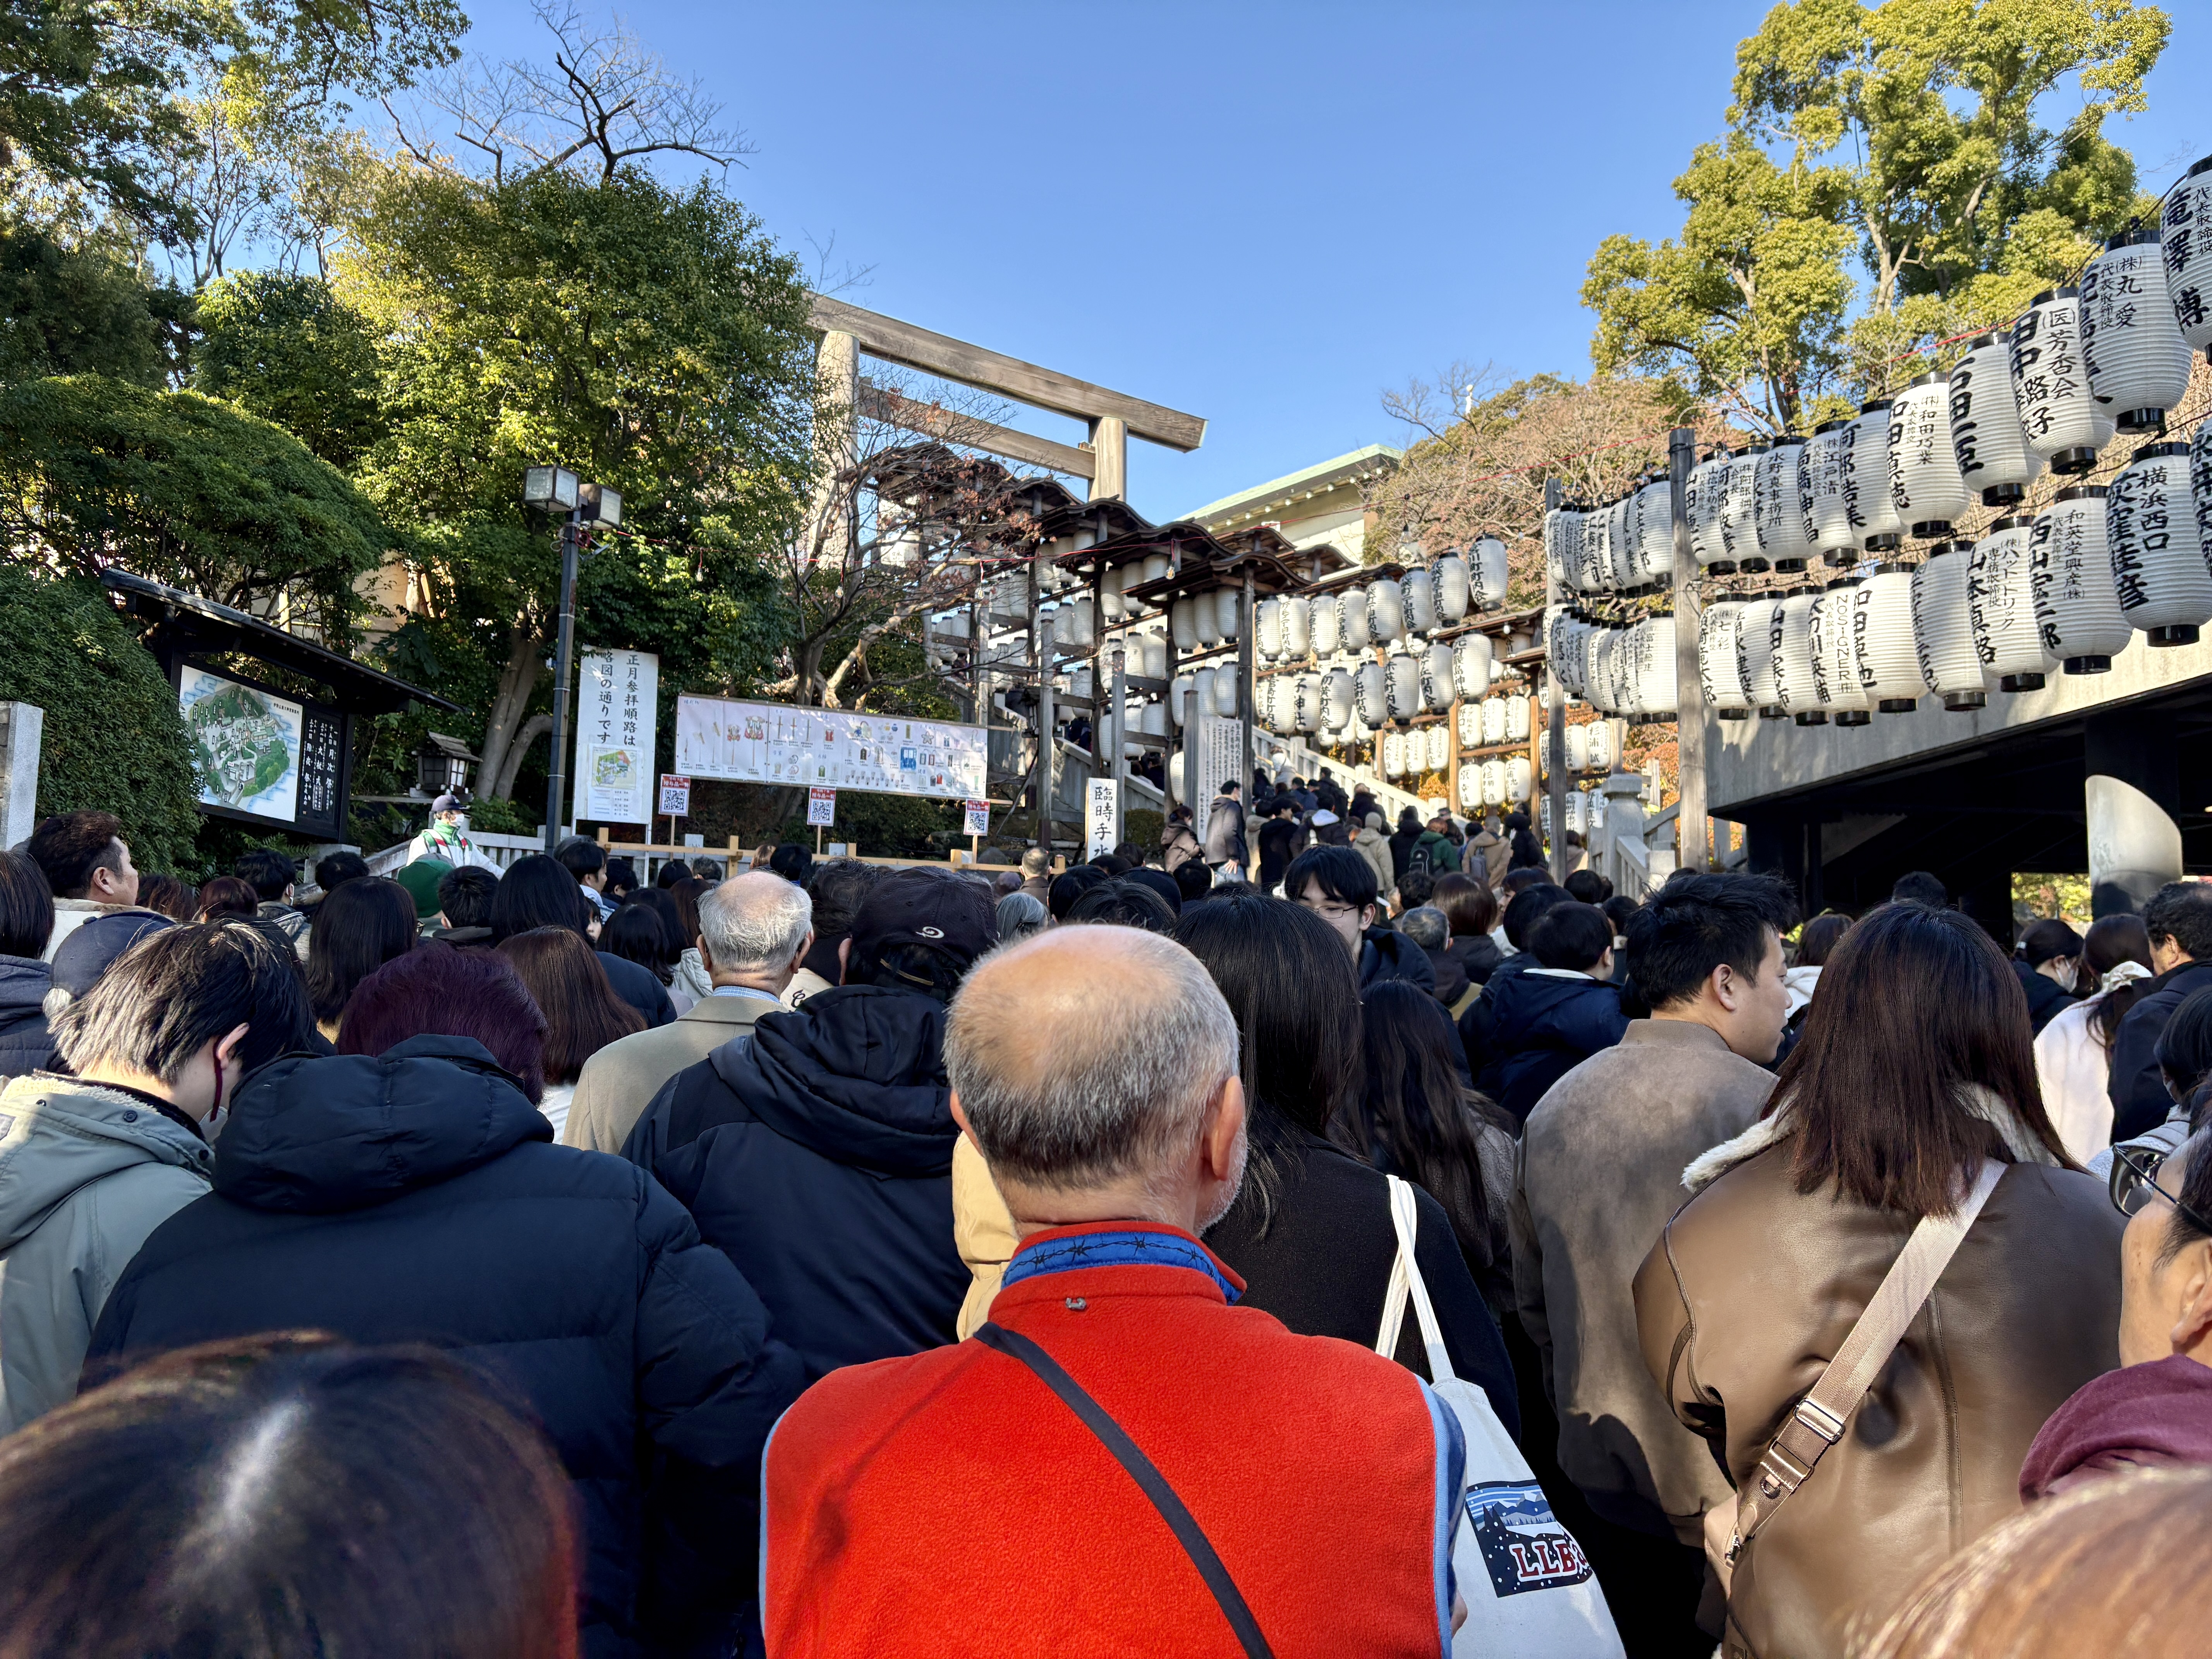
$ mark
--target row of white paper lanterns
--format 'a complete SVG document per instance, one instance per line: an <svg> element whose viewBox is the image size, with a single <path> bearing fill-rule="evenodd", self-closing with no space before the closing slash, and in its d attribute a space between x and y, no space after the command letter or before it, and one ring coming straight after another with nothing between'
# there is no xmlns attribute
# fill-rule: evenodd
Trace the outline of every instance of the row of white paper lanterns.
<svg viewBox="0 0 2212 1659"><path fill-rule="evenodd" d="M1699 651L1706 702L1727 716L1761 708L1863 725L1869 711L1905 713L1932 691L1952 710L1984 707L1988 692L2037 690L2051 672L2103 672L2140 631L2154 645L2191 643L2212 617L2212 574L2204 550L2212 533L2212 422L2194 445L2198 488L2190 488L2191 446L2148 445L2110 485L2067 488L2039 517L1999 520L1978 542L1943 544L1916 570L1889 569L1782 598L1720 602L1707 607Z"/></svg>
<svg viewBox="0 0 2212 1659"><path fill-rule="evenodd" d="M1672 613L1647 616L1629 623L1593 622L1563 606L1554 606L1546 616L1547 653L1567 692L1608 715L1652 718L1671 717L1676 707L1675 623Z"/></svg>
<svg viewBox="0 0 2212 1659"><path fill-rule="evenodd" d="M1525 805L1533 794L1533 775L1528 760L1523 756L1504 760L1492 760L1461 767L1458 777L1458 804L1462 812L1471 814L1486 807ZM1432 763L1429 769L1438 769Z"/></svg>
<svg viewBox="0 0 2212 1659"><path fill-rule="evenodd" d="M2154 430L2185 392L2194 351L2212 343L2212 163L2208 157L2168 199L2166 224L2175 234L2169 247L2153 229L2116 239L2086 270L2081 285L2041 294L2009 332L1980 336L1948 374L1921 376L1894 398L1869 401L1856 418L1826 422L1811 435L1717 453L1691 471L1685 508L1698 563L1717 573L1802 570L1815 555L1838 564L1895 549L1905 534L1942 540L1976 499L1992 507L2016 502L2046 466L2063 475L2086 473L2118 432ZM1605 507L1554 509L1545 515L1545 554L1555 579L1574 592L1646 587L1672 569L1670 486L1648 483ZM2164 290L2171 304L2148 302Z"/></svg>
<svg viewBox="0 0 2212 1659"><path fill-rule="evenodd" d="M1285 596L1265 600L1258 606L1255 645L1261 661L1316 659L1421 637L1462 621L1473 610L1494 609L1504 603L1507 578L1506 550L1502 542L1486 537L1476 543L1470 560L1453 552L1440 556L1431 568L1409 570L1402 579L1382 579L1334 594Z"/></svg>

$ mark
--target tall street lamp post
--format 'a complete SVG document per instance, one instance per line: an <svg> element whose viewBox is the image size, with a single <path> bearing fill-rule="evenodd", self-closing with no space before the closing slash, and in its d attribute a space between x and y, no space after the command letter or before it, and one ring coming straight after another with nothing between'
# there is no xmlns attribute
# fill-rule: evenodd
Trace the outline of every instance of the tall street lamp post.
<svg viewBox="0 0 2212 1659"><path fill-rule="evenodd" d="M526 468L523 493L525 505L549 513L565 514L559 530L562 557L561 592L556 646L552 743L544 830L545 850L550 854L557 844L568 781L568 720L572 678L574 588L582 552L584 526L594 523L612 526L620 523L621 497L617 491L580 480L574 473L555 465Z"/></svg>

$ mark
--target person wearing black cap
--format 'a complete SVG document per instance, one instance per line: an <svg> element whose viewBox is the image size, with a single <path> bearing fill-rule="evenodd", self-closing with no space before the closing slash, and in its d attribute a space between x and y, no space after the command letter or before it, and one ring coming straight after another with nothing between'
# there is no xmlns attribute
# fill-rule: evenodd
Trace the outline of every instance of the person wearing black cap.
<svg viewBox="0 0 2212 1659"><path fill-rule="evenodd" d="M955 1340L955 1321L971 1276L955 1245L951 1170L957 1139L941 1049L947 1005L971 964L997 942L994 898L986 885L945 870L902 868L875 884L860 901L840 955L841 982L788 1012L763 1013L750 1031L675 1076L657 1094L623 1148L690 1210L703 1237L734 1261L769 1308L777 1336L803 1354L810 1377L841 1366L917 1352Z"/></svg>

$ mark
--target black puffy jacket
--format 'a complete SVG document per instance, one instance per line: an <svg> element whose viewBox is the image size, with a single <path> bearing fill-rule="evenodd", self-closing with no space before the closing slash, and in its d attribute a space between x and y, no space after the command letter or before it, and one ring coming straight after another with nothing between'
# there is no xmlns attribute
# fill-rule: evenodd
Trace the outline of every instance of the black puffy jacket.
<svg viewBox="0 0 2212 1659"><path fill-rule="evenodd" d="M0 955L0 1080L48 1067L53 1056L54 1046L42 1008L42 1000L51 986L50 967L45 961Z"/></svg>
<svg viewBox="0 0 2212 1659"><path fill-rule="evenodd" d="M672 1079L659 1093L624 1148L690 1208L704 1237L724 1250L768 1305L779 1338L802 1352L810 1382L836 1367L918 1352L956 1340L957 1316L971 1277L954 1243L950 1163L957 1137L941 1049L946 1008L918 992L849 985L814 994L794 1011L764 1014L750 1031Z"/></svg>
<svg viewBox="0 0 2212 1659"><path fill-rule="evenodd" d="M750 1596L760 1453L772 1423L803 1387L795 1355L769 1337L767 1311L724 1256L704 1247L684 1208L632 1164L552 1143L550 1126L481 1046L466 1039L424 1036L375 1057L285 1057L248 1079L216 1145L212 1194L187 1206L152 1234L106 1304L92 1341L87 1376L100 1375L115 1358L266 1330L319 1328L363 1344L427 1340L493 1374L533 1407L574 1483L586 1542L583 1645L592 1657L667 1651L731 1626Z"/></svg>

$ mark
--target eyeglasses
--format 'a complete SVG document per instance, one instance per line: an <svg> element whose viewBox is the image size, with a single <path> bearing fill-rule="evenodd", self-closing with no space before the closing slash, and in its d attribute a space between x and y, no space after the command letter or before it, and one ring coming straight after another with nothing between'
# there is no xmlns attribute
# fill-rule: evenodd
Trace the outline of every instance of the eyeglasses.
<svg viewBox="0 0 2212 1659"><path fill-rule="evenodd" d="M1328 900L1316 901L1301 897L1297 902L1326 920L1333 922L1358 915L1361 908Z"/></svg>
<svg viewBox="0 0 2212 1659"><path fill-rule="evenodd" d="M2212 1237L2212 1224L2179 1198L2157 1184L2156 1179L2167 1155L2130 1146L2116 1146L2109 1182L2112 1201L2122 1216L2132 1218L2148 1207L2154 1195L2162 1198L2201 1232Z"/></svg>

